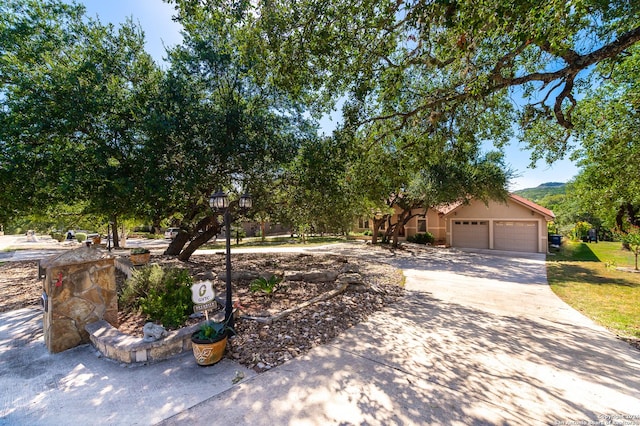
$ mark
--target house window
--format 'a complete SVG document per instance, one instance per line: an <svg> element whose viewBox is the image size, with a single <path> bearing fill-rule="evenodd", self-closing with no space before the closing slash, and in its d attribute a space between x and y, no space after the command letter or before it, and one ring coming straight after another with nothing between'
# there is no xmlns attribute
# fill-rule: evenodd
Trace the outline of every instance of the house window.
<svg viewBox="0 0 640 426"><path fill-rule="evenodd" d="M362 229L368 229L369 227L369 220L367 219L360 218L358 224L359 228Z"/></svg>
<svg viewBox="0 0 640 426"><path fill-rule="evenodd" d="M418 219L417 222L417 231L423 233L427 231L427 221L424 219Z"/></svg>

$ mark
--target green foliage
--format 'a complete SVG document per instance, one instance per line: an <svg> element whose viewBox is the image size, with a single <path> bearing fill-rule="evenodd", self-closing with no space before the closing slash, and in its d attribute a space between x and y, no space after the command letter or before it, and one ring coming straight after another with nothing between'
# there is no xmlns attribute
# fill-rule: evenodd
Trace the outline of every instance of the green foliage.
<svg viewBox="0 0 640 426"><path fill-rule="evenodd" d="M589 230L593 228L591 224L587 222L582 221L577 223L576 223L574 227L571 231L571 235L572 239L576 240L580 240L585 237L587 236Z"/></svg>
<svg viewBox="0 0 640 426"><path fill-rule="evenodd" d="M638 257L640 254L640 227L632 226L626 234L620 234L620 238L623 243L629 246L630 251L634 254L635 258L635 269L638 270Z"/></svg>
<svg viewBox="0 0 640 426"><path fill-rule="evenodd" d="M640 338L640 306L637 302L640 295L640 275L608 268L606 262L556 261L550 261L547 268L548 279L552 290L567 303L583 314L591 318L596 322L612 330L619 336ZM595 248L601 244L589 245Z"/></svg>
<svg viewBox="0 0 640 426"><path fill-rule="evenodd" d="M56 232L51 232L51 237L59 242L61 242L65 240L66 239L66 235L62 233Z"/></svg>
<svg viewBox="0 0 640 426"><path fill-rule="evenodd" d="M193 305L190 288L193 281L187 270L178 268L164 269L158 265L152 265L135 270L131 278L127 280L125 288L120 298L120 302L124 307L138 308L153 321L159 321L166 327L176 327L183 324L193 310Z"/></svg>
<svg viewBox="0 0 640 426"><path fill-rule="evenodd" d="M249 287L251 292L261 292L267 295L271 295L278 289L281 282L282 282L283 278L275 275L271 275L271 277L267 278L263 277L259 277L251 282Z"/></svg>
<svg viewBox="0 0 640 426"><path fill-rule="evenodd" d="M426 245L427 244L431 244L435 241L434 235L429 232L425 232L427 233L417 233L413 235L407 237L407 241L413 243Z"/></svg>
<svg viewBox="0 0 640 426"><path fill-rule="evenodd" d="M591 249L591 245L580 242L568 242L564 241L559 251L554 256L549 258L550 260L559 261L569 261L592 262L596 262L600 261L598 257Z"/></svg>
<svg viewBox="0 0 640 426"><path fill-rule="evenodd" d="M76 240L79 242L84 242L87 238L87 234L85 233L81 233L77 232L79 233L75 233Z"/></svg>
<svg viewBox="0 0 640 426"><path fill-rule="evenodd" d="M140 254L146 254L151 252L148 249L139 247L140 248L135 248L131 250L131 254L135 254L133 255Z"/></svg>
<svg viewBox="0 0 640 426"><path fill-rule="evenodd" d="M361 199L353 194L354 186L349 184L348 167L350 157L348 140L331 137L311 137L304 141L285 171L276 193L279 211L273 215L281 222L291 224L294 230L304 237L313 233L340 233L350 228Z"/></svg>
<svg viewBox="0 0 640 426"><path fill-rule="evenodd" d="M552 209L544 200L551 200L553 196L564 195L566 191L566 183L549 182L540 185L534 188L530 188L514 191L514 193L546 207Z"/></svg>
<svg viewBox="0 0 640 426"><path fill-rule="evenodd" d="M210 320L201 323L198 331L194 333L193 338L202 341L214 342L220 340L231 333L235 335L235 330L231 327L228 326L227 322L218 322Z"/></svg>

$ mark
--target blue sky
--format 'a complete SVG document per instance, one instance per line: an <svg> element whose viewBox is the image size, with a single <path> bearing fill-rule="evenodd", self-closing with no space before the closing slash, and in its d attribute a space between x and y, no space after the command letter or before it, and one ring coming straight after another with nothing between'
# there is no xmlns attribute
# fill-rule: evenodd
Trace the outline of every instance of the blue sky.
<svg viewBox="0 0 640 426"><path fill-rule="evenodd" d="M110 22L116 24L122 23L129 17L140 24L145 33L147 51L152 55L159 64L166 66L163 60L165 53L164 46L175 46L181 42L180 25L171 20L174 10L173 5L166 4L161 0L83 0L77 2L85 5L88 15L93 17L98 16L103 23ZM515 171L517 176L512 182L510 189L515 190L534 187L546 182L566 182L575 176L578 171L577 167L569 160L556 161L551 167L542 161L538 162L537 167L533 169L529 168L530 156L515 139L505 150L506 161L509 167ZM339 118L339 113L335 113L320 121L325 133L330 133Z"/></svg>

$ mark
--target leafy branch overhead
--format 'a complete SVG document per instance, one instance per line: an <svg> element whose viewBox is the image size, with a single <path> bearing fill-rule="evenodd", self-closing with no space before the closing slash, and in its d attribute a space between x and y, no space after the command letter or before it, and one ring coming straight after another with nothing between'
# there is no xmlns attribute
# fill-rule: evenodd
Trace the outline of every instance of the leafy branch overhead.
<svg viewBox="0 0 640 426"><path fill-rule="evenodd" d="M402 126L411 126L418 122L427 123L446 113L452 106L466 102L483 100L493 93L517 87L544 113L544 118L553 118L566 130L574 127L572 115L580 85L589 78L595 64L624 56L627 50L640 40L640 3L619 0L567 2L563 0L542 2L530 0L477 2L446 0L433 1L411 0L370 1L332 0L319 4L313 0L291 1L278 0L247 6L245 20L255 22L265 49L271 52L269 72L271 78L301 94L316 94L320 105L332 104L339 92L347 95L349 107L358 109L352 115L352 123L360 126L378 120L391 120Z"/></svg>

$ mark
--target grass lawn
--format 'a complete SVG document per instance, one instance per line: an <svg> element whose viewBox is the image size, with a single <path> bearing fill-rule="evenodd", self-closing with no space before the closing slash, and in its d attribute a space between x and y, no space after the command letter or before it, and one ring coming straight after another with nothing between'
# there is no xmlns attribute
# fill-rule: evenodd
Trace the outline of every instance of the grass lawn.
<svg viewBox="0 0 640 426"><path fill-rule="evenodd" d="M634 268L634 255L628 251L622 251L620 243L607 242L589 243L566 242L555 256L547 256L548 279L553 291L567 303L598 323L614 331L620 336L625 338L640 339L640 273L620 271L615 267L623 267Z"/></svg>
<svg viewBox="0 0 640 426"><path fill-rule="evenodd" d="M307 246L331 244L334 243L345 242L347 238L343 237L330 236L324 237L314 236L306 238L306 242L303 243L301 238L297 237L291 237L287 236L283 237L269 237L263 242L260 237L254 237L244 238L239 241L239 244L236 244L236 240L232 234L231 243L233 247L247 248L258 247L294 247L302 245ZM213 243L208 243L199 248L203 249L225 249L225 243L224 238L222 238Z"/></svg>

